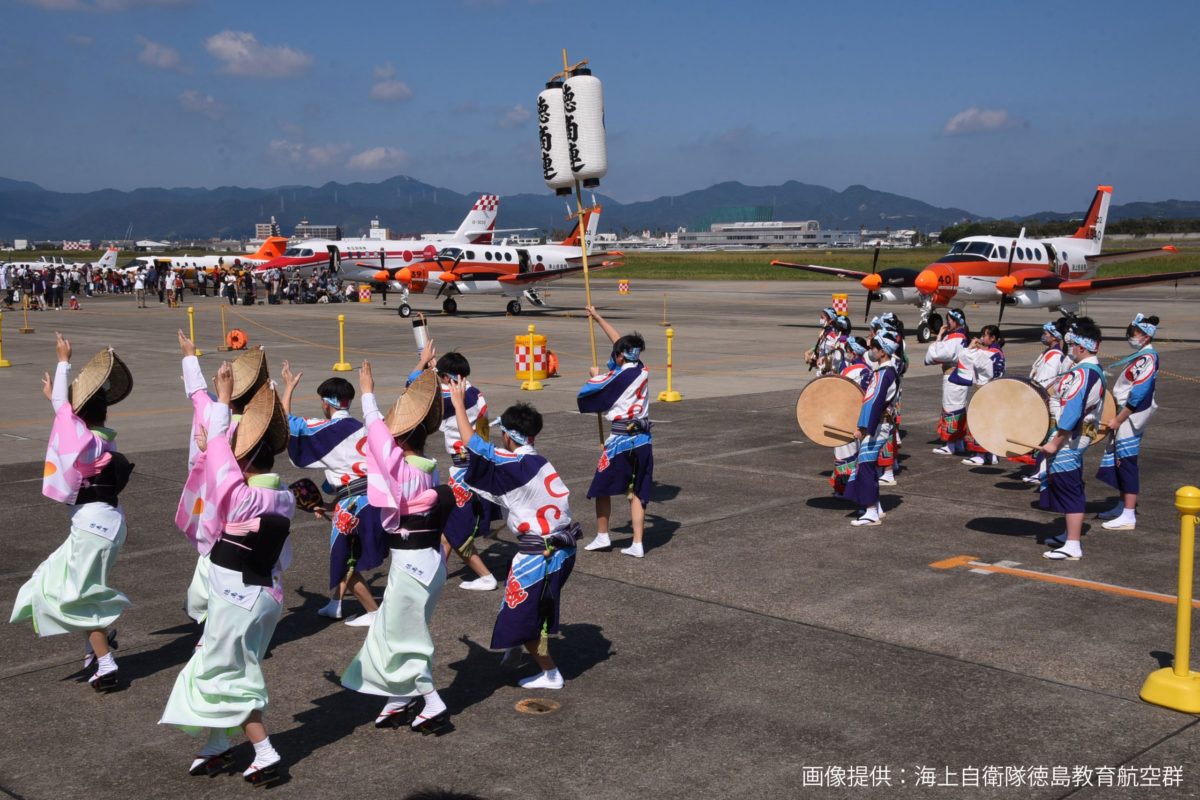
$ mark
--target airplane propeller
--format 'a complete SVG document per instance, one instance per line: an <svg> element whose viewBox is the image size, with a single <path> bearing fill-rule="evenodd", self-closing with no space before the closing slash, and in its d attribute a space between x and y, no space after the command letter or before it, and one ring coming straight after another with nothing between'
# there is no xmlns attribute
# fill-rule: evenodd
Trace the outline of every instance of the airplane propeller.
<svg viewBox="0 0 1200 800"><path fill-rule="evenodd" d="M865 309L864 322L870 321L870 313L873 296L873 291L868 291ZM877 270L877 266L880 254L880 247L877 245L874 250L871 268L871 275L875 275Z"/></svg>
<svg viewBox="0 0 1200 800"><path fill-rule="evenodd" d="M1016 240L1013 240L1010 244L1006 273L1006 277L1011 275L1013 261L1016 253ZM1008 296L1001 293L997 326L1001 325Z"/></svg>

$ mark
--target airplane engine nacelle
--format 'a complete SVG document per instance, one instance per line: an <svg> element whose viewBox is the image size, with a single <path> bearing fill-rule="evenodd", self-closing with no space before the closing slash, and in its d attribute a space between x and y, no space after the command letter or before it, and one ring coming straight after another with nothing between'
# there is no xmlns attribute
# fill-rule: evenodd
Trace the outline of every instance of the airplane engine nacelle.
<svg viewBox="0 0 1200 800"><path fill-rule="evenodd" d="M438 275L438 280L442 282L447 284L456 282L457 276L452 272L443 272Z"/></svg>
<svg viewBox="0 0 1200 800"><path fill-rule="evenodd" d="M999 278L996 283L997 290L1002 294L1015 297L1016 293L1021 290L1033 290L1056 289L1063 282L1064 278L1044 269L1025 269L1015 271L1009 275Z"/></svg>
<svg viewBox="0 0 1200 800"><path fill-rule="evenodd" d="M1017 307L1033 308L1059 307L1062 303L1062 292L1056 289L1029 289L1022 288L1016 289L1007 296L1006 302Z"/></svg>
<svg viewBox="0 0 1200 800"><path fill-rule="evenodd" d="M388 283L391 279L391 275L387 270L382 270L375 273L372 277L373 281L377 283Z"/></svg>

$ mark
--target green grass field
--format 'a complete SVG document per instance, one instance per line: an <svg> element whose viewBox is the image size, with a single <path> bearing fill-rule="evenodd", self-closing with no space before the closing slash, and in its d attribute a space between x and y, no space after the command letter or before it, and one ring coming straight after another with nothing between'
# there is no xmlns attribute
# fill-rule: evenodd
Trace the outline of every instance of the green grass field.
<svg viewBox="0 0 1200 800"><path fill-rule="evenodd" d="M770 252L772 251L745 251L680 253L661 253L650 251L634 251L625 254L626 267L596 272L596 280L661 280L680 279L703 280L804 280L837 281L844 279L770 265L773 259L869 271L872 255L871 250L815 250ZM1188 248L1175 255L1105 266L1100 271L1100 276L1132 275L1200 269L1200 248ZM932 247L881 251L878 268L901 267L920 269L945 254L948 247ZM98 260L102 252L33 251L20 254L5 254L6 259L35 260L43 256L86 262ZM124 264L132 258L131 253L122 253L118 262ZM175 255L170 252L158 255Z"/></svg>

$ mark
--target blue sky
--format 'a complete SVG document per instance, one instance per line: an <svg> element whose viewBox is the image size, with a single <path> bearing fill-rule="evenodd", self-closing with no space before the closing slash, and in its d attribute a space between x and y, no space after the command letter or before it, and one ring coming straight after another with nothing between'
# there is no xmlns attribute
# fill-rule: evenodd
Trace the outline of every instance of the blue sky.
<svg viewBox="0 0 1200 800"><path fill-rule="evenodd" d="M2 0L0 79L5 88L0 129L0 174L64 191L147 186L267 186L379 180L399 173L462 192L543 192L531 108L544 82L561 64L561 47L588 59L605 86L610 171L602 190L623 202L681 193L727 179L762 185L792 179L841 189L855 183L990 215L1083 208L1097 183L1113 183L1116 202L1200 198L1200 50L1192 40L1200 25L1200 3L890 2L643 2L567 3L556 0L445 0L441 2L232 2L228 0Z"/></svg>

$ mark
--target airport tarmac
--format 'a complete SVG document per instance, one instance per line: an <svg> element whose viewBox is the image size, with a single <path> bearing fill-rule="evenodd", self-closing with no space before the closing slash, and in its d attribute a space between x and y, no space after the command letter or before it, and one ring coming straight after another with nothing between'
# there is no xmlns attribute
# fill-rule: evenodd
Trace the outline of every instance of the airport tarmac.
<svg viewBox="0 0 1200 800"><path fill-rule="evenodd" d="M674 382L683 403L653 403L657 493L648 511L645 560L581 549L563 601L563 636L550 645L568 680L562 692L525 692L514 681L533 670L506 671L486 649L500 594L464 592L456 559L434 619L435 678L458 729L441 739L372 728L379 699L343 691L336 682L365 633L315 615L326 598L328 525L303 516L292 527L296 561L285 577L285 611L265 668L271 700L266 720L289 777L271 796L321 798L402 794L422 786L450 787L489 798L945 797L1192 797L1200 795L1197 717L1147 705L1137 697L1146 675L1172 659L1175 606L1138 592L1174 595L1177 570L1176 487L1197 482L1196 390L1200 381L1200 286L1148 287L1090 300L1088 311L1105 329L1104 356L1126 356L1123 328L1137 310L1161 316L1159 408L1144 441L1138 531L1106 532L1090 517L1081 562L1045 562L1038 540L1062 530L1008 466L971 468L931 453L940 397L938 370L920 365L924 346L909 341L912 366L905 381L903 473L882 495L887 516L881 528L851 529L852 507L828 494L832 452L805 441L794 420L795 399L809 376L801 362L831 291L848 285L855 324L864 313L854 285L825 282L636 282L626 297L607 279L593 284L594 300L618 329L644 333L655 393L665 388L664 293L675 339ZM188 324L183 309L136 309L131 298L86 299L83 311L30 314L35 333L20 336L21 314L3 315L4 353L14 366L0 371L0 494L6 508L0 588L6 614L19 586L66 535L67 511L40 496L39 475L51 415L38 379L54 363L53 330L71 337L79 366L103 344L114 345L134 372L135 392L109 416L137 470L123 498L130 530L112 580L134 603L120 621L119 663L129 688L101 697L79 682L81 637L36 638L27 624L0 627L0 678L10 734L0 756L0 792L19 798L221 797L253 791L236 775L188 778L195 740L155 722L197 636L181 605L196 556L171 521L185 472L190 405L182 395L175 330ZM518 399L534 402L547 416L538 444L572 490L572 510L591 538L595 517L585 494L599 451L596 421L574 412L574 396L591 362L580 281L552 288L553 308L505 318L500 298L466 298L459 317L429 316L438 349L464 351L494 416ZM267 348L273 376L284 358L304 373L296 410L317 413L315 389L337 359L337 316L346 314L347 361L373 360L382 398L394 398L415 358L411 326L377 300L369 305L227 307L227 321ZM533 323L563 364L541 393L520 392L513 371L513 337ZM1045 313L1008 309L1009 374L1026 375ZM193 300L206 373L216 372L220 299ZM483 557L501 578L516 547L499 526ZM1093 478L1098 448L1084 462L1091 510L1111 506L1113 492ZM973 327L996 321L996 306L965 309ZM629 534L627 511L617 503L613 536L620 547ZM912 327L917 311L875 304L874 314L891 307ZM515 708L528 698L547 699L531 715ZM245 744L236 751L240 770L251 760Z"/></svg>

